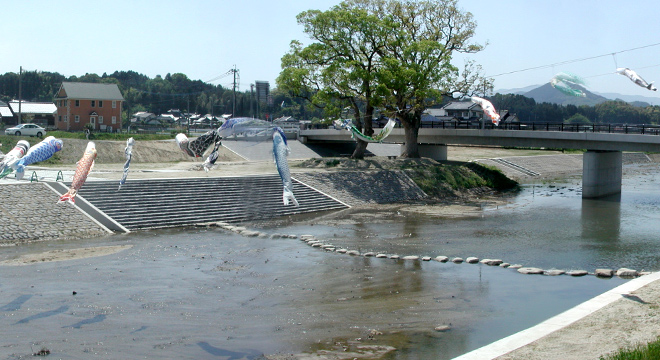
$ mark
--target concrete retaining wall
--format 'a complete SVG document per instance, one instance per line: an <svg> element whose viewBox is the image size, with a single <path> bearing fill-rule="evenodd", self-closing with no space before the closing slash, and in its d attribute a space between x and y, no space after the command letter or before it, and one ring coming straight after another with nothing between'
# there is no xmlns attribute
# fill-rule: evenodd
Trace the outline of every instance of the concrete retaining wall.
<svg viewBox="0 0 660 360"><path fill-rule="evenodd" d="M57 204L58 196L46 183L26 183L0 185L0 246L33 241L41 241L60 240L72 238L88 238L107 235L108 230L70 204ZM390 203L420 199L426 196L402 171L347 171L324 173L313 173L295 174L295 178L350 205L359 205L371 203ZM363 184L373 184L365 188Z"/></svg>

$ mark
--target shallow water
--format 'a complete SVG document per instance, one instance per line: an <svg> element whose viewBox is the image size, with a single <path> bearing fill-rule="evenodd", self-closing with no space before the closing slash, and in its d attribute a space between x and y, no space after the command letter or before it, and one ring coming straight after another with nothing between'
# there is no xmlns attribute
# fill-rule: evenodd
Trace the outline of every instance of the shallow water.
<svg viewBox="0 0 660 360"><path fill-rule="evenodd" d="M101 245L134 245L129 249L113 255L62 262L0 267L0 358L24 358L44 347L51 351L51 357L74 359L176 358L181 359L257 359L261 354L294 353L362 344L390 345L396 348L386 359L449 359L526 328L570 308L626 281L618 278L522 275L513 270L483 265L367 258L324 251L294 239L246 238L217 228L155 231L55 243L39 243L1 249L0 260L14 258L24 253ZM548 269L585 269L626 267L658 271L660 250L657 239L660 195L656 171L638 170L625 179L621 202L581 200L579 181L525 186L523 190L500 205L485 202L477 216L459 218L422 215L395 208L375 215L373 210L252 225L268 233L313 234L320 240L350 249L404 255L498 258L508 262ZM450 331L434 331L440 325L450 325Z"/></svg>

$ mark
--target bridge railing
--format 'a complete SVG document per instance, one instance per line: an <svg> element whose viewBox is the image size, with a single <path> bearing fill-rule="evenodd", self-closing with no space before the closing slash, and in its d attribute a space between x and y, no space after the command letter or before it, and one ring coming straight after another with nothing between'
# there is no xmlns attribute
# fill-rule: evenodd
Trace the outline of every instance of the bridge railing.
<svg viewBox="0 0 660 360"><path fill-rule="evenodd" d="M502 123L498 126L488 122L483 124L485 129L541 131L576 132L610 133L631 134L660 135L660 125L636 124L576 124L554 123ZM456 129L480 129L482 125L479 121L422 121L421 128ZM307 129L327 129L335 128L331 125L314 124L313 126L308 126ZM374 129L383 128L382 124L373 123ZM401 124L397 123L394 128L402 128Z"/></svg>
<svg viewBox="0 0 660 360"><path fill-rule="evenodd" d="M576 124L554 123L502 123L498 126L488 122L483 124L485 129L541 131L578 132L612 133L631 134L660 135L660 125L636 124ZM480 129L482 125L477 121L423 121L420 128L462 129ZM401 124L397 123L396 128L402 128Z"/></svg>

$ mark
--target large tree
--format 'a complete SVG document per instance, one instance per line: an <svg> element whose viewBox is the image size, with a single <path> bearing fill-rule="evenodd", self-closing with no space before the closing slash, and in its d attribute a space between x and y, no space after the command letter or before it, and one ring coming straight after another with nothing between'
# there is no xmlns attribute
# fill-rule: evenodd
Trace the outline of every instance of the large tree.
<svg viewBox="0 0 660 360"><path fill-rule="evenodd" d="M383 19L377 14L369 12L359 0L347 0L327 11L310 10L297 15L298 22L303 25L305 33L314 41L305 47L298 41L292 41L290 51L282 59L282 71L277 80L278 87L289 91L297 96L306 98L317 106L326 108L326 114L340 115L345 106L350 108L357 126L368 136L373 135L372 120L375 109L381 105L385 88L378 84L378 73L382 67L380 55L387 45L389 27L384 25ZM359 140L352 157L363 158L367 143Z"/></svg>
<svg viewBox="0 0 660 360"><path fill-rule="evenodd" d="M451 63L453 55L457 53L474 53L482 50L484 46L470 41L474 34L476 26L471 14L458 8L456 0L417 1L383 0L361 0L375 13L386 14L394 24L387 46L380 54L386 67L381 73L380 81L389 91L389 96L386 102L394 115L404 125L406 142L402 157L420 157L417 142L423 112L430 106L441 102L443 96L453 97L487 93L493 89L492 81L480 75L481 67L468 60L461 69Z"/></svg>
<svg viewBox="0 0 660 360"><path fill-rule="evenodd" d="M403 157L419 157L417 140L423 112L430 106L442 102L442 96L468 95L492 91L492 82L479 75L480 67L468 61L461 70L451 63L453 53L473 53L483 49L482 45L470 42L476 27L471 14L458 9L456 0L416 1L392 0L347 0L325 12L314 10L301 13L297 19L305 28L305 32L315 42L304 48L300 42L292 41L291 50L282 60L283 71L278 79L278 85L298 94L304 94L317 103L331 104L330 99L340 99L349 102L354 110L358 126L362 126L367 135L372 135L371 122L375 107L383 107L405 127L406 141ZM363 155L366 144L359 141L354 157Z"/></svg>

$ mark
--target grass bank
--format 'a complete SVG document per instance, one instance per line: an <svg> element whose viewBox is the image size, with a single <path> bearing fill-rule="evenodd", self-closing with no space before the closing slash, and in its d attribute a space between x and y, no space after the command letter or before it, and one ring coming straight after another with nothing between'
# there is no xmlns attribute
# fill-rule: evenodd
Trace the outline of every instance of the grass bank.
<svg viewBox="0 0 660 360"><path fill-rule="evenodd" d="M453 163L441 163L436 165L418 166L413 166L407 165L402 168L413 181L428 195L434 197L443 197L452 192L468 190L486 187L499 191L505 191L517 189L519 183L507 177L498 169L475 163L464 163L457 162Z"/></svg>
<svg viewBox="0 0 660 360"><path fill-rule="evenodd" d="M518 183L504 175L498 169L471 162L439 162L428 158L416 159L395 159L375 158L359 159L337 158L315 158L302 162L300 167L317 168L333 168L351 170L383 169L404 171L427 195L437 198L460 195L460 193L474 189L489 188L498 191L505 191L517 189Z"/></svg>
<svg viewBox="0 0 660 360"><path fill-rule="evenodd" d="M653 360L660 359L660 339L656 340L647 344L640 344L633 346L621 349L615 353L600 357L599 360Z"/></svg>

